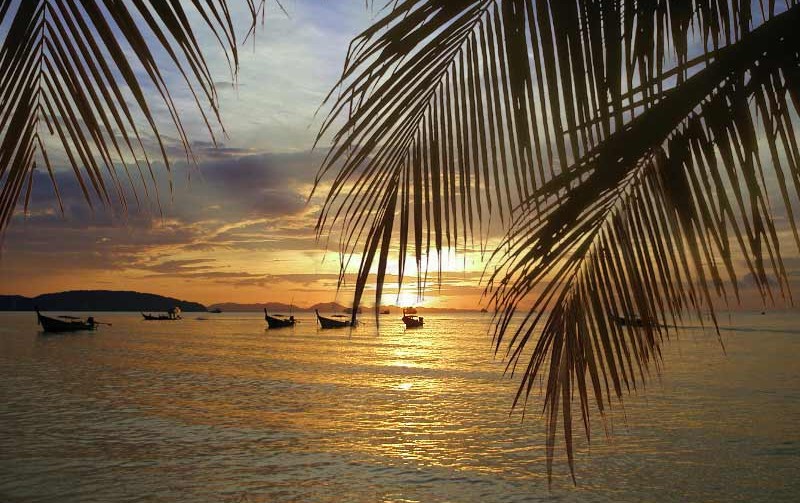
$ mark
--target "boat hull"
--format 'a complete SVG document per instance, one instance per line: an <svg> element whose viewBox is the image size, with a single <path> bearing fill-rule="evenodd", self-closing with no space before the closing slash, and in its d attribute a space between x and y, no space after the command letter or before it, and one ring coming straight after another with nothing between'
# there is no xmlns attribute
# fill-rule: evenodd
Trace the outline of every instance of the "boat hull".
<svg viewBox="0 0 800 503"><path fill-rule="evenodd" d="M407 328L420 328L424 326L424 319L420 317L403 316L402 320Z"/></svg>
<svg viewBox="0 0 800 503"><path fill-rule="evenodd" d="M325 329L342 328L351 327L351 320L329 318L321 316L317 310L316 314L321 328Z"/></svg>
<svg viewBox="0 0 800 503"><path fill-rule="evenodd" d="M161 315L157 316L141 313L145 321L176 321L181 319L180 315L176 317L172 317L165 315Z"/></svg>
<svg viewBox="0 0 800 503"><path fill-rule="evenodd" d="M619 316L613 316L614 321L621 326L641 328L656 327L657 325L649 322L640 318L627 318Z"/></svg>
<svg viewBox="0 0 800 503"><path fill-rule="evenodd" d="M44 332L53 333L59 333L95 330L96 326L94 323L91 323L79 321L64 321L42 315L37 312L38 322L41 325Z"/></svg>
<svg viewBox="0 0 800 503"><path fill-rule="evenodd" d="M286 328L293 327L297 321L293 317L287 318L272 316L268 315L265 308L265 319L267 323L269 329Z"/></svg>

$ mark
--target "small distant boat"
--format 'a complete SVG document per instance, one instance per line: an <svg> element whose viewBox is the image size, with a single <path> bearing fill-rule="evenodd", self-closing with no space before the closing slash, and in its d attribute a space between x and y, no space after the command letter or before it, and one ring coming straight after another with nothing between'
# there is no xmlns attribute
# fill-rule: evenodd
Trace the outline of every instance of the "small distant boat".
<svg viewBox="0 0 800 503"><path fill-rule="evenodd" d="M482 313L486 313L489 311L485 308L483 308L479 311Z"/></svg>
<svg viewBox="0 0 800 503"><path fill-rule="evenodd" d="M183 319L180 315L181 310L177 307L171 309L165 314L158 315L141 313L145 321L175 321Z"/></svg>
<svg viewBox="0 0 800 503"><path fill-rule="evenodd" d="M318 310L315 310L316 315L320 325L324 329L339 328L343 328L351 326L351 322L350 317L343 315L332 315L329 317L324 317L319 314Z"/></svg>
<svg viewBox="0 0 800 503"><path fill-rule="evenodd" d="M209 313L219 314L223 312L221 309L217 308L210 310Z"/></svg>
<svg viewBox="0 0 800 503"><path fill-rule="evenodd" d="M381 311L380 310L380 314L384 315L391 314L391 311L389 309L385 309Z"/></svg>
<svg viewBox="0 0 800 503"><path fill-rule="evenodd" d="M267 312L266 308L264 308L265 319L268 325L269 329L273 329L291 327L295 325L296 321L294 316L286 316L278 314L270 315Z"/></svg>
<svg viewBox="0 0 800 503"><path fill-rule="evenodd" d="M402 320L407 328L419 328L423 327L424 323L424 318L419 316L415 316L416 309L411 308L407 308L403 310L404 317L403 315Z"/></svg>
<svg viewBox="0 0 800 503"><path fill-rule="evenodd" d="M42 326L44 332L50 332L54 333L63 332L69 332L95 330L99 323L95 322L94 317L88 317L85 321L80 318L69 316L60 316L61 319L41 315L38 309L36 311L38 324Z"/></svg>
<svg viewBox="0 0 800 503"><path fill-rule="evenodd" d="M621 317L623 316L612 315L612 319L621 326L642 327L655 326L655 325L646 321L641 318L637 317L633 318Z"/></svg>

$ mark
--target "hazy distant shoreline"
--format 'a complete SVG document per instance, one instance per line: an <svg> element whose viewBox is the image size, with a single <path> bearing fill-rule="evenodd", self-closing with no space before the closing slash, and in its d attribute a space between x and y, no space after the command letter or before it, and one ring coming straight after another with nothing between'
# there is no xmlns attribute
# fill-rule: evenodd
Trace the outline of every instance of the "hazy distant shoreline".
<svg viewBox="0 0 800 503"><path fill-rule="evenodd" d="M0 311L30 311L36 308L45 311L164 311L177 307L186 312L207 312L207 307L200 303L177 299L154 294L130 291L96 290L76 290L72 291L42 294L32 298L18 295L0 295Z"/></svg>
<svg viewBox="0 0 800 503"><path fill-rule="evenodd" d="M260 312L265 309L269 312L312 312L316 310L323 312L343 312L347 307L335 302L318 303L308 306L301 306L276 302L246 304L225 302L206 306L198 302L183 300L154 294L131 291L99 290L76 290L54 293L48 293L32 297L17 295L0 295L0 311L33 311L36 307L44 311L72 311L119 312L164 311L178 307L184 312L207 312L218 309L223 312ZM435 308L417 307L422 312L478 312L480 308L470 309ZM402 308L398 306L380 306L380 310L388 310L392 313L400 313ZM362 307L363 313L374 312L374 307Z"/></svg>

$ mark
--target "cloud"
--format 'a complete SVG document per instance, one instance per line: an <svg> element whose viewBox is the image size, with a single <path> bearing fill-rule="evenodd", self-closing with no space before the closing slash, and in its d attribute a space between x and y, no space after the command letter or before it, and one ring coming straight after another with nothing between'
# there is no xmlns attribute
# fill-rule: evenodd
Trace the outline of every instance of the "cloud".
<svg viewBox="0 0 800 503"><path fill-rule="evenodd" d="M218 83L220 106L226 135L211 120L219 145L211 143L207 127L179 72L165 65L163 76L171 90L198 165L189 165L171 117L162 103L154 102L152 110L172 166L168 173L160 158L161 147L152 135L143 134L143 147L153 160L154 185L145 165L142 177L132 165L133 187L122 170L118 186L106 179L112 199L107 205L87 186L94 209L90 207L71 170L64 169L64 151L52 152L55 175L64 207L63 215L46 172L35 173L31 209L27 217L16 214L2 244L1 276L3 290L38 294L33 289L49 289L47 281L60 281L53 289L111 281L121 284L139 279L146 289L156 284L193 289L206 280L218 286L262 278L275 257L287 257L280 272L301 271L304 275L332 268L318 264L321 253L314 234L318 202L306 200L324 152L310 152L320 119L314 113L338 78L351 38L370 24L373 14L359 2L314 2L291 5L291 18L269 9L266 29L260 29L252 50L240 51L240 70L234 87L227 62L211 32L198 30L198 42L206 54L213 80ZM250 21L245 2L230 5L238 25Z"/></svg>
<svg viewBox="0 0 800 503"><path fill-rule="evenodd" d="M63 206L63 215L48 174L40 171L34 174L31 206L28 215L17 212L3 242L4 263L15 263L21 271L25 262L31 271L35 266L44 274L54 268L68 268L77 272L98 270L137 271L142 274L193 278L245 280L259 278L259 274L238 272L228 269L221 257L215 255L236 253L279 252L283 250L307 250L317 248L315 237L316 206L307 206L307 191L321 157L322 153L254 153L235 148L223 148L210 155L210 145L200 144L198 148L200 163L197 169L183 165L176 166L172 175L174 186L172 197L160 203L146 199L137 207L130 192L123 192L129 204L126 209L119 198L104 206L93 197L94 209L87 203L83 192L73 173L63 169L54 174ZM161 197L169 193L162 179ZM5 273L13 278L14 270L6 269Z"/></svg>
<svg viewBox="0 0 800 503"><path fill-rule="evenodd" d="M143 268L161 274L180 274L188 272L205 271L213 268L213 260L201 259L190 259L188 260L170 260L156 264L147 266L143 266Z"/></svg>
<svg viewBox="0 0 800 503"><path fill-rule="evenodd" d="M270 186L290 184L296 185L301 184L306 185L312 181L324 157L325 152L315 151L288 153L243 153L238 149L218 149L209 151L215 155L207 162L202 164L201 170L206 180L212 183L221 183L229 186L240 187L244 184L257 184L261 186Z"/></svg>

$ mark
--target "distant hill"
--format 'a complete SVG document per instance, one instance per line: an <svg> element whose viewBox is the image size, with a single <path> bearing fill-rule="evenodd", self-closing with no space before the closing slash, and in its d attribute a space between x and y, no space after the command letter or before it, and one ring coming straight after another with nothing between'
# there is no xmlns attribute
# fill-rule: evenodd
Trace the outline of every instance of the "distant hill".
<svg viewBox="0 0 800 503"><path fill-rule="evenodd" d="M164 312L176 306L186 312L205 312L210 309L219 309L224 312L259 312L266 308L269 313L287 314L291 312L312 312L316 309L323 313L343 313L347 306L334 302L319 303L306 307L275 302L249 304L231 303L218 303L207 307L198 303L153 294L127 291L87 290L44 294L33 298L16 295L0 295L0 311L32 311L36 305L43 311L135 311ZM432 308L418 307L419 313L474 311L467 309ZM382 305L381 310L389 309L393 314L402 312L402 307ZM363 313L367 314L373 312L373 306L363 306Z"/></svg>
<svg viewBox="0 0 800 503"><path fill-rule="evenodd" d="M0 298L0 310L5 311L29 311L33 309L34 305L33 299L27 297L16 295L2 295Z"/></svg>
<svg viewBox="0 0 800 503"><path fill-rule="evenodd" d="M33 310L36 306L43 311L152 311L163 312L177 306L184 312L207 312L206 307L201 304L153 294L127 291L86 290L84 291L71 291L45 294L30 298L14 295L0 295L0 311L20 310L24 311Z"/></svg>
<svg viewBox="0 0 800 503"><path fill-rule="evenodd" d="M318 310L322 312L341 312L345 310L345 306L342 305L335 302L328 302L324 303L318 303L311 306L307 309L310 311Z"/></svg>

